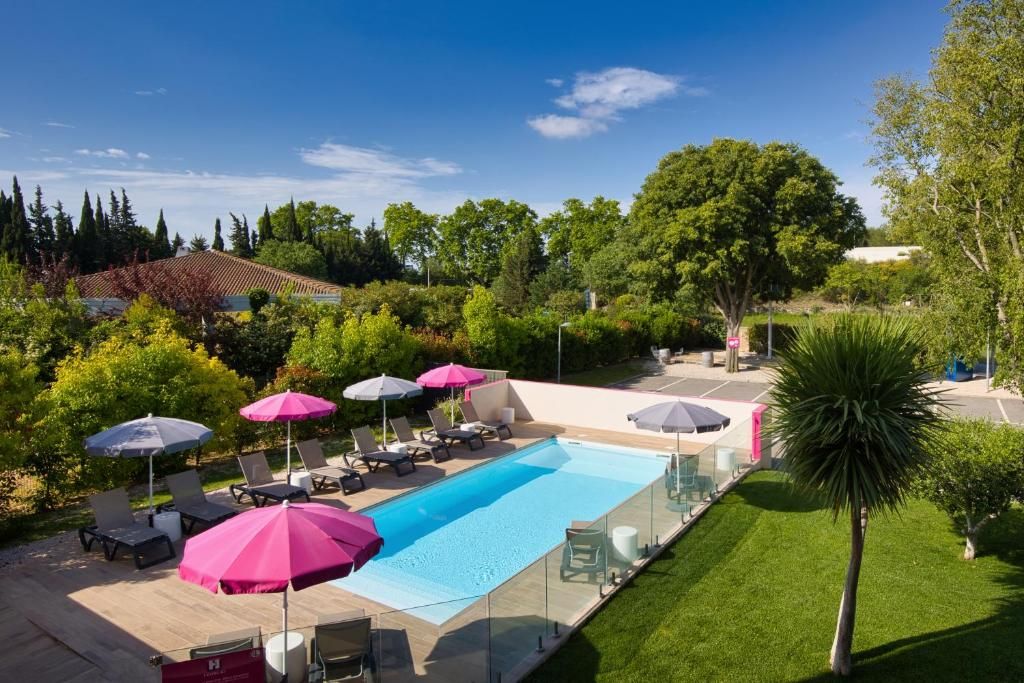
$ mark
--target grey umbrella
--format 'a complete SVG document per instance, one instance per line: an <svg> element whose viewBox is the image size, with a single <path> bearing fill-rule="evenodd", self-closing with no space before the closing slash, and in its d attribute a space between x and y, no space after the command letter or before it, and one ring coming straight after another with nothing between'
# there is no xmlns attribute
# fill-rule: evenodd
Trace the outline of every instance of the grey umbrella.
<svg viewBox="0 0 1024 683"><path fill-rule="evenodd" d="M387 422L386 401L422 395L422 387L415 383L404 379L383 375L368 379L349 386L342 392L345 398L355 400L381 400L383 407L382 427L383 431L383 444L387 445Z"/></svg>
<svg viewBox="0 0 1024 683"><path fill-rule="evenodd" d="M149 513L153 514L153 474L152 459L154 455L170 454L194 448L210 440L213 434L212 430L202 424L174 418L155 417L151 414L146 417L119 424L104 431L86 438L84 444L87 453L94 456L117 457L149 457Z"/></svg>
<svg viewBox="0 0 1024 683"><path fill-rule="evenodd" d="M672 456L678 460L679 452L679 433L700 433L720 430L730 424L730 418L705 406L700 406L677 400L653 405L626 416L628 420L636 423L637 427L645 430L676 434L676 451ZM677 489L679 485L679 478L677 477Z"/></svg>

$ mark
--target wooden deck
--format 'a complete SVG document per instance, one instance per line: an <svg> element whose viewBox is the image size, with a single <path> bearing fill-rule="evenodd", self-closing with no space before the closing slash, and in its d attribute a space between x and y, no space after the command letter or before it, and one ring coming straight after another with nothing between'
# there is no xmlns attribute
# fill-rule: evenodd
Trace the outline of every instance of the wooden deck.
<svg viewBox="0 0 1024 683"><path fill-rule="evenodd" d="M56 543L43 541L22 561L0 570L0 634L6 639L2 676L7 680L60 681L159 681L158 671L147 663L151 656L204 643L209 634L259 625L265 634L281 630L281 596L277 594L233 596L214 595L177 577L175 559L138 572L128 558L107 563L99 551L84 553L74 533L66 533ZM482 681L475 672L487 670L488 613L478 604L440 627L329 585L289 593L289 628L312 626L317 615L362 607L376 619L378 658L389 680ZM474 466L550 435L667 451L665 439L638 434L634 436L535 423L515 423L515 437L502 442L488 440L484 449L472 452L461 446L452 449L454 458L441 464L418 460L416 472L399 478L389 470L365 475L367 490L345 496L334 490L314 494L314 501L357 510ZM225 490L210 495L215 501L232 502ZM184 542L176 544L179 558Z"/></svg>

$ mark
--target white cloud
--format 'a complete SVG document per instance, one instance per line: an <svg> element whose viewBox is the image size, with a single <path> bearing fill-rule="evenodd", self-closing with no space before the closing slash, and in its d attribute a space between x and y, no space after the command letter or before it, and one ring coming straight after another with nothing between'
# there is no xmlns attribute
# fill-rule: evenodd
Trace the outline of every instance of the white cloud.
<svg viewBox="0 0 1024 683"><path fill-rule="evenodd" d="M41 160L47 163L66 163L71 161L65 157L59 156L44 156Z"/></svg>
<svg viewBox="0 0 1024 683"><path fill-rule="evenodd" d="M137 159L143 160L147 160L151 158L150 155L144 152L139 152L135 155Z"/></svg>
<svg viewBox="0 0 1024 683"><path fill-rule="evenodd" d="M680 93L689 96L703 96L709 94L705 88L686 85L680 77L629 67L613 67L597 72L581 72L576 75L570 91L553 100L557 107L577 113L573 116L550 114L530 118L527 123L542 135L553 138L579 138L606 131L609 122L620 120L620 112L639 108ZM561 79L547 79L548 83L558 88L562 85Z"/></svg>
<svg viewBox="0 0 1024 683"><path fill-rule="evenodd" d="M557 88L564 86L564 80L560 78L549 78L544 81L550 85Z"/></svg>
<svg viewBox="0 0 1024 683"><path fill-rule="evenodd" d="M72 129L75 127L69 124L53 121L49 121L44 123L45 126L59 128L63 128Z"/></svg>
<svg viewBox="0 0 1024 683"><path fill-rule="evenodd" d="M158 95L162 96L167 94L166 88L161 87L154 90L137 90L134 94L138 96L151 96Z"/></svg>
<svg viewBox="0 0 1024 683"><path fill-rule="evenodd" d="M0 139L5 138L10 138L13 132L2 128L0 128Z"/></svg>
<svg viewBox="0 0 1024 683"><path fill-rule="evenodd" d="M400 178L423 178L433 176L446 176L459 174L462 170L457 164L428 157L419 159L404 158L379 150L326 142L314 149L301 149L300 154L303 161L310 165L353 174Z"/></svg>
<svg viewBox="0 0 1024 683"><path fill-rule="evenodd" d="M125 150L118 148L108 148L104 150L91 150L87 148L75 149L75 154L86 156L91 156L101 158L114 158L121 159L128 158L128 154Z"/></svg>
<svg viewBox="0 0 1024 683"><path fill-rule="evenodd" d="M527 121L528 125L545 137L558 139L577 138L586 137L597 132L607 131L607 125L601 120L553 114L549 114L532 118Z"/></svg>

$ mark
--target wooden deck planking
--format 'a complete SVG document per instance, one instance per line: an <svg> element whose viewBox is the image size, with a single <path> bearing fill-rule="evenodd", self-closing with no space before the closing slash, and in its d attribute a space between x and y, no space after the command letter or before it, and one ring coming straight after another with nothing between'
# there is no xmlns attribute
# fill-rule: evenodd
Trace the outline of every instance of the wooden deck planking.
<svg viewBox="0 0 1024 683"><path fill-rule="evenodd" d="M65 534L56 545L0 572L0 634L18 630L26 620L33 624L32 646L6 652L5 667L28 671L37 666L41 651L59 650L63 656L48 656L47 674L33 676L34 680L70 680L67 671L81 669L82 680L158 680L158 672L147 665L149 656L204 643L208 634L259 625L265 634L281 630L281 594L231 596L215 595L176 577L177 559L137 572L129 559L106 562L100 552L83 553L74 533ZM289 628L309 627L318 615L360 607L376 617L381 661L390 680L429 676L431 681L465 681L468 673L486 667L488 629L500 615L508 626L535 640L534 625L520 614L525 610L512 604L488 623L486 605L479 604L440 627L327 584L289 593ZM453 458L443 463L417 460L417 471L399 478L389 469L365 474L367 490L344 496L334 488L314 493L313 500L356 511L464 470L551 435L650 449L667 453L665 439L641 434L632 435L535 423L515 423L514 437L503 442L488 439L486 448L471 452L462 445L452 448ZM580 596L567 591L563 601L555 591L553 598L560 614L579 612ZM516 591L543 596L543 575L517 582ZM211 499L233 503L225 490L211 494ZM697 452L702 446L692 443L686 452ZM180 559L184 541L175 546Z"/></svg>

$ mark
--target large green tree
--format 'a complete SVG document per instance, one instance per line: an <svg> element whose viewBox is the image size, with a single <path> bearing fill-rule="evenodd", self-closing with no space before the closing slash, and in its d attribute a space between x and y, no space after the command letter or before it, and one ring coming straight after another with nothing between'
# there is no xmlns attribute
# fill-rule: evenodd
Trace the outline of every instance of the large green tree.
<svg viewBox="0 0 1024 683"><path fill-rule="evenodd" d="M321 252L312 245L303 242L271 240L260 245L260 250L253 260L258 263L277 268L298 274L322 279L327 277L327 265Z"/></svg>
<svg viewBox="0 0 1024 683"><path fill-rule="evenodd" d="M75 241L76 262L83 273L93 273L105 266L101 236L95 221L95 215L92 207L89 191L85 190Z"/></svg>
<svg viewBox="0 0 1024 683"><path fill-rule="evenodd" d="M547 239L548 254L553 258L565 259L576 276L584 276L584 266L596 252L615 240L625 223L618 201L595 196L588 205L576 197L565 200L561 209L542 219L540 226L541 232Z"/></svg>
<svg viewBox="0 0 1024 683"><path fill-rule="evenodd" d="M33 253L41 255L54 256L55 242L56 241L53 218L49 214L49 209L43 200L42 186L36 185L34 200L29 209L29 221L31 225L33 240Z"/></svg>
<svg viewBox="0 0 1024 683"><path fill-rule="evenodd" d="M515 314L522 314L529 305L531 284L544 268L544 257L542 240L536 228L528 227L503 249L501 269L493 285L495 299L509 312Z"/></svg>
<svg viewBox="0 0 1024 683"><path fill-rule="evenodd" d="M788 298L794 288L809 289L824 280L829 266L841 260L845 251L855 245L864 233L864 219L854 199L841 194L837 177L798 145L773 142L762 146L750 141L717 139L707 146L688 145L665 156L645 181L630 210L630 231L641 246L640 259L629 266L632 275L650 282L653 289L669 296L687 283L708 292L712 301L724 319L729 337L737 337L744 316L754 299L771 289L776 297ZM727 371L738 371L738 351L731 348L727 355Z"/></svg>
<svg viewBox="0 0 1024 683"><path fill-rule="evenodd" d="M62 202L58 200L55 206L54 227L54 254L59 259L69 255L73 263L75 233L71 216L65 212Z"/></svg>
<svg viewBox="0 0 1024 683"><path fill-rule="evenodd" d="M526 229L536 225L537 215L529 206L515 200L485 199L478 202L467 200L450 214L442 218L439 225L438 258L448 277L477 284L489 285L500 272L502 247Z"/></svg>
<svg viewBox="0 0 1024 683"><path fill-rule="evenodd" d="M774 406L773 435L785 445L785 466L795 484L824 500L836 521L844 514L850 524L851 550L831 655L832 672L841 675L850 675L858 584L869 516L902 509L913 482L928 461L928 446L940 421L938 394L928 386L928 376L916 362L923 349L919 328L910 318L843 314L821 323L804 326L781 357L771 395Z"/></svg>
<svg viewBox="0 0 1024 683"><path fill-rule="evenodd" d="M219 217L215 219L214 234L212 245L212 249L216 251L225 251L225 245L222 234L222 226Z"/></svg>
<svg viewBox="0 0 1024 683"><path fill-rule="evenodd" d="M429 214L419 209L410 201L399 204L393 203L384 208L384 229L399 261L405 267L410 259L413 259L426 276L427 285L430 285L429 260L435 249L439 219L438 214Z"/></svg>
<svg viewBox="0 0 1024 683"><path fill-rule="evenodd" d="M948 350L958 356L983 346L987 333L996 331L1002 351L998 380L1019 387L1024 386L1024 278L1024 110L1024 8L1019 0L962 0L949 4L950 19L941 46L934 52L928 77L921 82L894 76L878 83L874 127L876 180L885 191L886 211L893 233L920 244L932 255L935 273L949 284L953 298L945 302L950 326L961 326L957 347ZM980 318L969 310L979 304L973 295L978 288L988 293L981 305L991 314ZM955 296L961 285L966 297ZM968 328L959 318L974 322Z"/></svg>
<svg viewBox="0 0 1024 683"><path fill-rule="evenodd" d="M252 256L249 226L244 214L241 221L234 213L229 213L232 222L232 226L229 236L231 247L230 251L234 255L247 258Z"/></svg>

